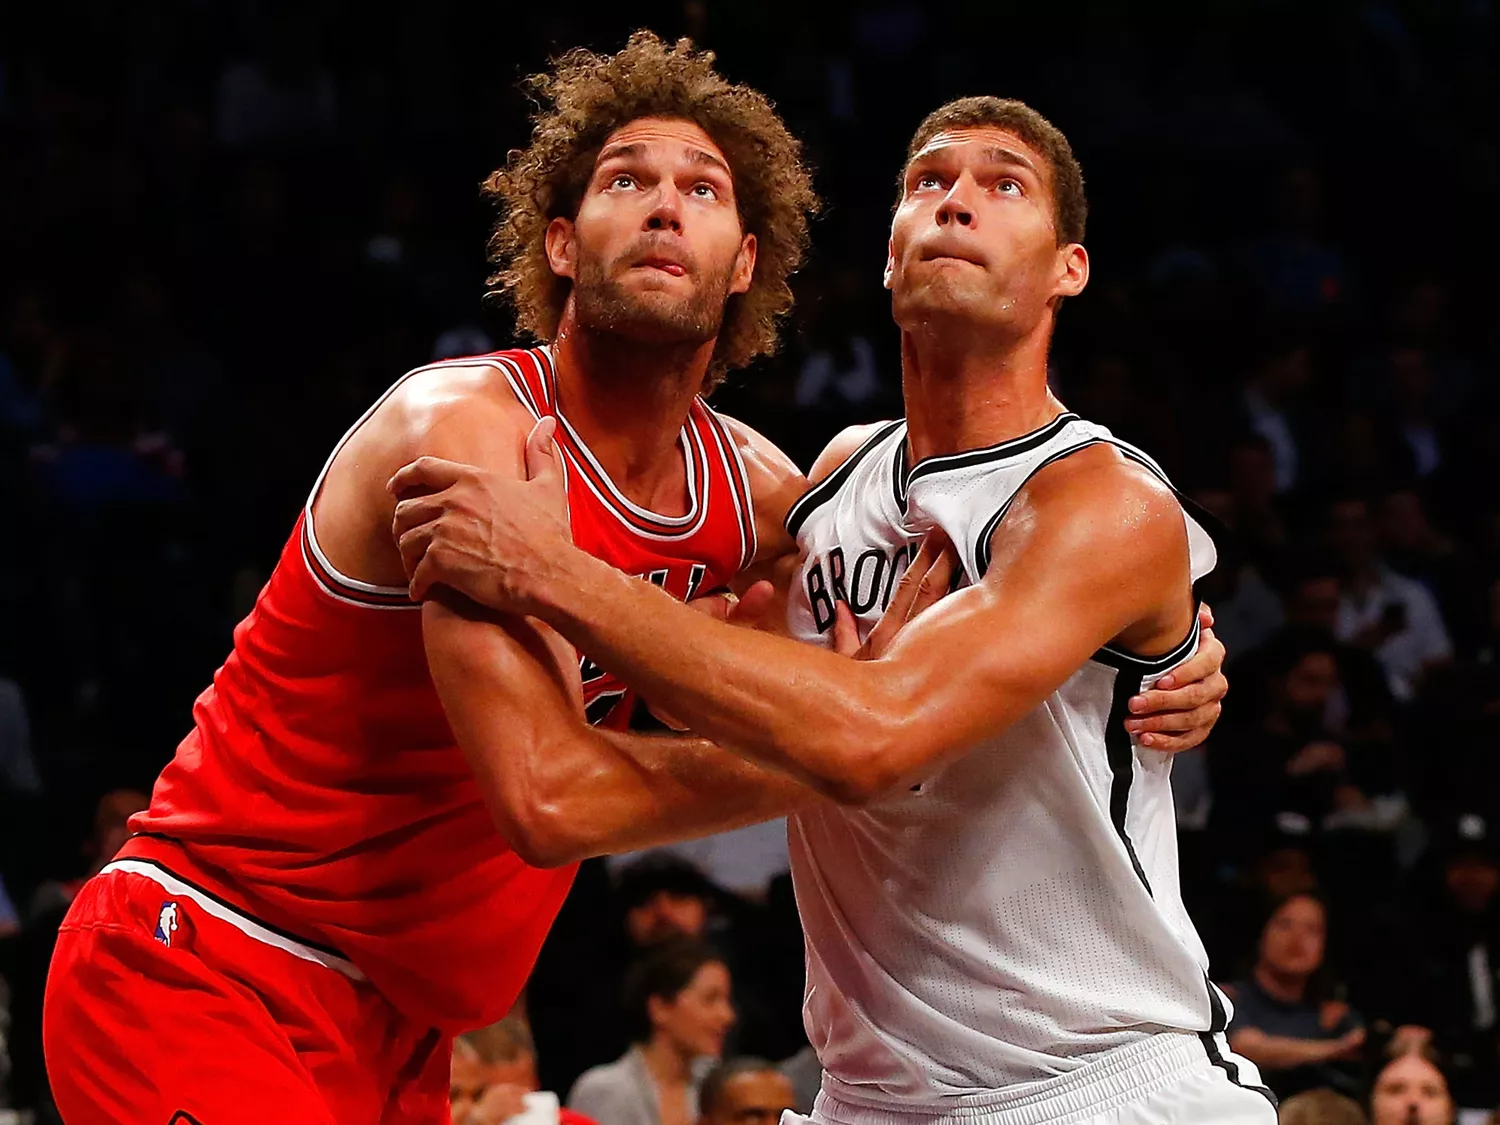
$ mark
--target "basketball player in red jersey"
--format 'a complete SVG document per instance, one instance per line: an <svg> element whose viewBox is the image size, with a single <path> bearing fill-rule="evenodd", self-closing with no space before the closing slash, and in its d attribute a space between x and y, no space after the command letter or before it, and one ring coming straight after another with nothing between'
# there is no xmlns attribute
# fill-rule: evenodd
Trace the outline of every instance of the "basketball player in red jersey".
<svg viewBox="0 0 1500 1125"><path fill-rule="evenodd" d="M807 483L786 458L749 429L714 415L698 396L723 371L770 349L814 200L797 145L761 95L718 78L708 57L640 34L611 59L575 52L537 84L554 106L538 119L532 145L490 181L507 207L494 246L524 324L552 345L430 365L403 378L343 439L317 482L255 611L236 629L234 651L195 707L195 723L118 858L82 891L61 932L47 997L45 1042L56 1099L68 1125L110 1122L388 1124L444 1121L451 1035L499 1019L513 1004L580 859L767 819L815 796L782 773L746 764L697 738L629 733L635 698L535 621L490 614L455 596L413 605L391 527L390 476L415 457L438 456L521 477L528 435L554 436L567 465L569 518L577 545L682 599L766 572L788 556L780 519ZM520 744L547 748L535 758L510 752Z"/></svg>

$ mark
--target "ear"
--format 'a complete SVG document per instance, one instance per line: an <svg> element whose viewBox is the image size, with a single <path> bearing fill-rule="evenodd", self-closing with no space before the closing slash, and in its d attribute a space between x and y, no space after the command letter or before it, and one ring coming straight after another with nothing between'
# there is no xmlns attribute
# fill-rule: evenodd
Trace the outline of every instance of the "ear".
<svg viewBox="0 0 1500 1125"><path fill-rule="evenodd" d="M758 245L754 233L746 233L743 238L735 262L729 290L729 294L739 294L747 291L753 279Z"/></svg>
<svg viewBox="0 0 1500 1125"><path fill-rule="evenodd" d="M576 280L576 243L574 223L568 219L560 217L552 219L546 230L544 244L550 268L555 275L571 280Z"/></svg>
<svg viewBox="0 0 1500 1125"><path fill-rule="evenodd" d="M888 254L883 273L883 287L888 290L892 288L892 281L895 267L893 239L888 239Z"/></svg>
<svg viewBox="0 0 1500 1125"><path fill-rule="evenodd" d="M1071 243L1059 249L1059 263L1061 272L1058 281L1055 295L1062 297L1074 297L1080 294L1086 286L1089 278L1089 261L1087 251L1081 244Z"/></svg>
<svg viewBox="0 0 1500 1125"><path fill-rule="evenodd" d="M648 1021L653 1028L666 1020L668 1003L664 997L657 995L647 997L647 1009Z"/></svg>

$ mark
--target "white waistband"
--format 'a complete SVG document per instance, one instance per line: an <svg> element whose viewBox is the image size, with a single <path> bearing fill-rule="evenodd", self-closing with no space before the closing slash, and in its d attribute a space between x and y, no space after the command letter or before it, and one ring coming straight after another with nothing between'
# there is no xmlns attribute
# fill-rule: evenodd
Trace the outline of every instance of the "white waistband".
<svg viewBox="0 0 1500 1125"><path fill-rule="evenodd" d="M312 947L277 932L237 911L207 892L185 882L159 866L142 860L125 859L113 861L100 870L100 874L123 872L147 878L174 896L188 900L213 917L232 926L254 940L279 949L300 959L324 966L357 981L363 981L367 978L354 964L346 959Z"/></svg>
<svg viewBox="0 0 1500 1125"><path fill-rule="evenodd" d="M1163 1033L1108 1053L1070 1073L1012 1090L986 1091L954 1099L940 1106L857 1100L830 1091L827 1076L814 1104L811 1120L819 1125L1064 1125L1085 1120L1148 1095L1178 1080L1186 1070L1211 1069L1213 1065L1201 1037L1191 1033Z"/></svg>

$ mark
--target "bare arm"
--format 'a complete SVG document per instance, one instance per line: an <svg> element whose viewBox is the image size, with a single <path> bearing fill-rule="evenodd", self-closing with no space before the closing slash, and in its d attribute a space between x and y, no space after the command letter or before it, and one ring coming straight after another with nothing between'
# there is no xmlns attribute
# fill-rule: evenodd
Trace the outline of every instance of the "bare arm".
<svg viewBox="0 0 1500 1125"><path fill-rule="evenodd" d="M1303 1039L1269 1034L1258 1028L1248 1028L1231 1033L1228 1038L1231 1049L1263 1067L1270 1069L1286 1069L1352 1057L1364 1041L1365 1031L1357 1028L1336 1039Z"/></svg>
<svg viewBox="0 0 1500 1125"><path fill-rule="evenodd" d="M555 466L508 498L512 503L487 526L505 543L507 558L490 557L482 574L487 602L533 611L696 730L747 756L786 771L840 801L865 801L1000 732L1056 688L1111 639L1146 652L1170 650L1191 624L1186 538L1179 507L1166 489L1106 448L1096 447L1050 466L1036 476L1012 507L985 582L948 597L909 625L882 659L861 663L760 633L729 630L557 543L544 491L555 486ZM451 544L429 544L432 526L413 512L418 527L401 539L417 596L435 574L451 573ZM975 643L987 637L1004 637L1004 644Z"/></svg>
<svg viewBox="0 0 1500 1125"><path fill-rule="evenodd" d="M423 634L429 668L452 730L476 777L496 827L521 857L536 865L557 865L591 855L682 839L772 818L815 796L782 773L752 765L697 738L636 735L593 728L584 719L575 653L557 634L538 622L485 610L458 595L445 595L422 606ZM436 379L404 386L371 417L336 459L315 509L320 539L343 571L373 583L405 577L389 525L395 500L384 487L392 470L422 454L462 457L513 480L524 472L524 444L532 423L504 388L492 395L481 378L468 373L446 385Z"/></svg>

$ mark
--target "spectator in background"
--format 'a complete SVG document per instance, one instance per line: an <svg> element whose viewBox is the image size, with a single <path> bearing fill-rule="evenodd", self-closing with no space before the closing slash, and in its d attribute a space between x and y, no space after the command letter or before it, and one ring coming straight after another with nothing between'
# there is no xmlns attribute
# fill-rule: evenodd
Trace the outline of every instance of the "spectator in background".
<svg viewBox="0 0 1500 1125"><path fill-rule="evenodd" d="M556 1094L527 1098L539 1092L535 1051L529 1029L521 1015L513 1014L492 1025L460 1036L455 1041L451 1066L450 1103L453 1125L496 1125L523 1113L528 1113L526 1125L596 1125L590 1119L574 1111L558 1108Z"/></svg>
<svg viewBox="0 0 1500 1125"><path fill-rule="evenodd" d="M1456 1115L1455 1106L1442 1071L1431 1059L1418 1052L1405 1052L1388 1063L1377 1076L1371 1095L1371 1125L1453 1125Z"/></svg>
<svg viewBox="0 0 1500 1125"><path fill-rule="evenodd" d="M1335 638L1315 627L1293 625L1276 636L1256 658L1257 670L1265 679L1264 684L1252 684L1247 694L1262 705L1260 721L1227 730L1209 759L1214 791L1225 798L1215 806L1216 825L1235 835L1253 831L1283 813L1295 813L1316 826L1335 813L1375 812L1372 795L1388 791L1392 784L1389 748L1376 728L1359 724L1360 715L1349 715Z"/></svg>
<svg viewBox="0 0 1500 1125"><path fill-rule="evenodd" d="M729 971L718 953L702 942L687 938L665 941L648 952L627 974L625 990L632 1045L622 1059L590 1070L581 1075L568 1096L568 1107L595 1119L601 1125L695 1125L699 1115L699 1089L704 1061L718 1059L735 1018Z"/></svg>
<svg viewBox="0 0 1500 1125"><path fill-rule="evenodd" d="M1339 638L1371 651L1384 668L1391 692L1399 701L1410 702L1427 670L1452 658L1452 645L1432 593L1420 583L1396 573L1378 553L1375 527L1367 501L1357 496L1335 500L1329 507L1329 538L1341 567L1341 587L1336 632Z"/></svg>
<svg viewBox="0 0 1500 1125"><path fill-rule="evenodd" d="M1369 1125L1369 1120L1359 1102L1329 1089L1317 1089L1298 1094L1281 1102L1278 1113L1278 1125Z"/></svg>
<svg viewBox="0 0 1500 1125"><path fill-rule="evenodd" d="M1282 1097L1322 1086L1353 1093L1358 1086L1355 1070L1342 1065L1358 1060L1366 1035L1358 1016L1343 1003L1328 996L1324 981L1324 958L1327 936L1327 917L1323 901L1312 893L1294 895L1276 906L1262 929L1258 958L1251 976L1228 987L1234 1006L1234 1017L1227 1031L1231 1049L1256 1063L1269 1087Z"/></svg>
<svg viewBox="0 0 1500 1125"><path fill-rule="evenodd" d="M1475 812L1450 818L1440 833L1435 849L1441 878L1428 896L1419 896L1404 910L1407 932L1381 974L1392 983L1397 1015L1409 1025L1397 1038L1414 1046L1434 1045L1448 1060L1453 1092L1461 1105L1488 1106L1500 1103L1500 847L1490 823Z"/></svg>
<svg viewBox="0 0 1500 1125"><path fill-rule="evenodd" d="M1241 394L1240 406L1249 429L1263 440L1270 459L1270 481L1275 493L1284 494L1296 489L1303 472L1300 432L1301 427L1295 416L1296 403L1312 381L1313 373L1311 350L1303 340L1287 338L1273 343L1246 381Z"/></svg>
<svg viewBox="0 0 1500 1125"><path fill-rule="evenodd" d="M810 1114L817 1095L820 1091L823 1073L821 1064L813 1047L808 1045L780 1063L778 1069L792 1084L794 1099L792 1107L796 1112L805 1116Z"/></svg>
<svg viewBox="0 0 1500 1125"><path fill-rule="evenodd" d="M715 888L696 866L660 851L636 861L621 871L617 892L626 934L633 948L638 951L672 937L703 937L710 918L715 897Z"/></svg>
<svg viewBox="0 0 1500 1125"><path fill-rule="evenodd" d="M790 1080L768 1061L752 1057L741 1057L720 1062L704 1079L699 1094L701 1113L698 1125L778 1125L783 1111L794 1107L794 1094Z"/></svg>

